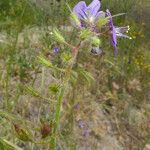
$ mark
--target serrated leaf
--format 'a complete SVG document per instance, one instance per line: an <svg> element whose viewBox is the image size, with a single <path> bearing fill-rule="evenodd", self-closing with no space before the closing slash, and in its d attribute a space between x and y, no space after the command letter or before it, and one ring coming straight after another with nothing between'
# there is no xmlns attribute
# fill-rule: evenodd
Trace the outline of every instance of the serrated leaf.
<svg viewBox="0 0 150 150"><path fill-rule="evenodd" d="M24 150L14 144L6 140L7 139L0 138L0 149L3 150Z"/></svg>

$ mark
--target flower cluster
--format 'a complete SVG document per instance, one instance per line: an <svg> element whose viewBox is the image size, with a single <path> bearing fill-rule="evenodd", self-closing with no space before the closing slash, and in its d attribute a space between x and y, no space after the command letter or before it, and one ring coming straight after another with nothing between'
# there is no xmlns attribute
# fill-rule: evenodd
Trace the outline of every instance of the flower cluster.
<svg viewBox="0 0 150 150"><path fill-rule="evenodd" d="M117 39L118 37L122 37L131 39L131 37L127 36L126 33L128 32L129 28L129 26L122 27L118 27L114 26L113 21L113 17L108 9L107 8L106 12L100 10L100 7L101 5L99 0L93 0L87 7L86 3L83 1L81 1L73 8L71 20L71 24L76 28L80 30L82 36L80 37L83 37L83 32L85 37L87 36L89 40L94 42L99 40L102 36L107 34L111 36L112 47L113 45L114 49L115 56L118 52L117 43ZM92 49L92 52L94 52L94 54L99 54L97 50L100 48L100 45L94 45ZM87 35L85 34L86 32L87 34ZM90 40L93 39L95 40ZM83 38L82 39L83 41Z"/></svg>

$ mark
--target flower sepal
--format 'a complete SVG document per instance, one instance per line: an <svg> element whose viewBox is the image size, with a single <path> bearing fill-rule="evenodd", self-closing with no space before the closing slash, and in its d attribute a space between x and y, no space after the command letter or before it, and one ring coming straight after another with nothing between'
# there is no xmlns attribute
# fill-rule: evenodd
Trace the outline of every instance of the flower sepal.
<svg viewBox="0 0 150 150"><path fill-rule="evenodd" d="M61 34L59 30L56 28L53 30L52 36L54 37L55 41L56 40L60 43L65 43L65 39L64 38Z"/></svg>
<svg viewBox="0 0 150 150"><path fill-rule="evenodd" d="M100 28L108 23L109 19L109 17L101 16L103 17L99 17L101 18L97 21L96 26Z"/></svg>
<svg viewBox="0 0 150 150"><path fill-rule="evenodd" d="M94 36L95 37L91 37L91 43L93 47L97 47L101 46L101 41L98 37Z"/></svg>
<svg viewBox="0 0 150 150"><path fill-rule="evenodd" d="M75 13L71 13L71 21L73 21L73 23L76 27L80 27L81 25L81 24L76 14Z"/></svg>
<svg viewBox="0 0 150 150"><path fill-rule="evenodd" d="M90 29L86 28L87 29L84 28L83 27L79 36L81 41L83 41L87 39L91 36L92 33L91 33Z"/></svg>

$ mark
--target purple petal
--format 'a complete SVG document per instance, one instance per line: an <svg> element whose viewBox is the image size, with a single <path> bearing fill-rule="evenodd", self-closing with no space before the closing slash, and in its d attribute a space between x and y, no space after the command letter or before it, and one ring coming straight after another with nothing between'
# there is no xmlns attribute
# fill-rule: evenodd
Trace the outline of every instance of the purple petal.
<svg viewBox="0 0 150 150"><path fill-rule="evenodd" d="M84 1L80 1L73 9L73 12L77 15L79 19L82 18L86 18L87 17L85 11L86 13L87 8L86 3Z"/></svg>
<svg viewBox="0 0 150 150"><path fill-rule="evenodd" d="M121 33L117 34L117 37L122 37L126 38L131 39L131 37Z"/></svg>
<svg viewBox="0 0 150 150"><path fill-rule="evenodd" d="M128 29L129 31L129 26L125 26L127 27L119 27L115 28L116 33L117 37L122 37L131 39L132 38L124 34L127 33Z"/></svg>
<svg viewBox="0 0 150 150"><path fill-rule="evenodd" d="M128 32L129 28L129 26L124 26L126 27L116 27L116 31L122 33L123 34Z"/></svg>
<svg viewBox="0 0 150 150"><path fill-rule="evenodd" d="M79 121L79 128L84 128L85 127L85 123L83 121Z"/></svg>
<svg viewBox="0 0 150 150"><path fill-rule="evenodd" d="M112 34L112 45L114 48L115 55L117 55L118 51L117 46L117 39L116 30L113 24L112 17L110 12L107 8L106 12L106 16L111 18L109 18L109 22L108 25L110 30Z"/></svg>
<svg viewBox="0 0 150 150"><path fill-rule="evenodd" d="M54 47L53 50L54 53L58 53L59 52L59 48L58 47Z"/></svg>
<svg viewBox="0 0 150 150"><path fill-rule="evenodd" d="M81 150L86 150L85 146L83 146L82 145Z"/></svg>
<svg viewBox="0 0 150 150"><path fill-rule="evenodd" d="M86 150L85 146L82 146L81 150Z"/></svg>
<svg viewBox="0 0 150 150"><path fill-rule="evenodd" d="M87 26L85 22L81 20L81 27L87 28Z"/></svg>
<svg viewBox="0 0 150 150"><path fill-rule="evenodd" d="M106 13L106 17L109 17L109 23L108 23L110 30L112 30L114 25L113 24L112 17L110 12L107 8Z"/></svg>
<svg viewBox="0 0 150 150"><path fill-rule="evenodd" d="M101 29L100 31L100 28L97 28L93 31L96 33L100 33Z"/></svg>
<svg viewBox="0 0 150 150"><path fill-rule="evenodd" d="M93 0L91 4L89 4L88 8L87 6L87 11L89 11L91 16L95 18L100 8L100 1L98 0Z"/></svg>
<svg viewBox="0 0 150 150"><path fill-rule="evenodd" d="M118 54L117 43L117 37L114 25L112 28L112 45L114 48L114 52L116 56Z"/></svg>
<svg viewBox="0 0 150 150"><path fill-rule="evenodd" d="M88 133L88 129L86 128L82 133L83 136L86 137Z"/></svg>
<svg viewBox="0 0 150 150"><path fill-rule="evenodd" d="M79 106L79 104L78 103L74 105L74 109L77 110Z"/></svg>
<svg viewBox="0 0 150 150"><path fill-rule="evenodd" d="M112 45L114 48L114 52L116 56L118 54L117 41L117 37L114 26L113 28L112 35Z"/></svg>
<svg viewBox="0 0 150 150"><path fill-rule="evenodd" d="M115 27L113 25L112 32L112 42L113 46L116 46L117 44L117 37L115 29Z"/></svg>

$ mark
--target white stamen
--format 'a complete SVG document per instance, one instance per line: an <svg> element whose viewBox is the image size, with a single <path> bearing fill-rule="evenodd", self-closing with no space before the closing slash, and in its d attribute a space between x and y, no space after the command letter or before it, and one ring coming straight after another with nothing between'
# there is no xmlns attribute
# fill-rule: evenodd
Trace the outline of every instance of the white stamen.
<svg viewBox="0 0 150 150"><path fill-rule="evenodd" d="M52 32L48 33L51 35L54 33Z"/></svg>

